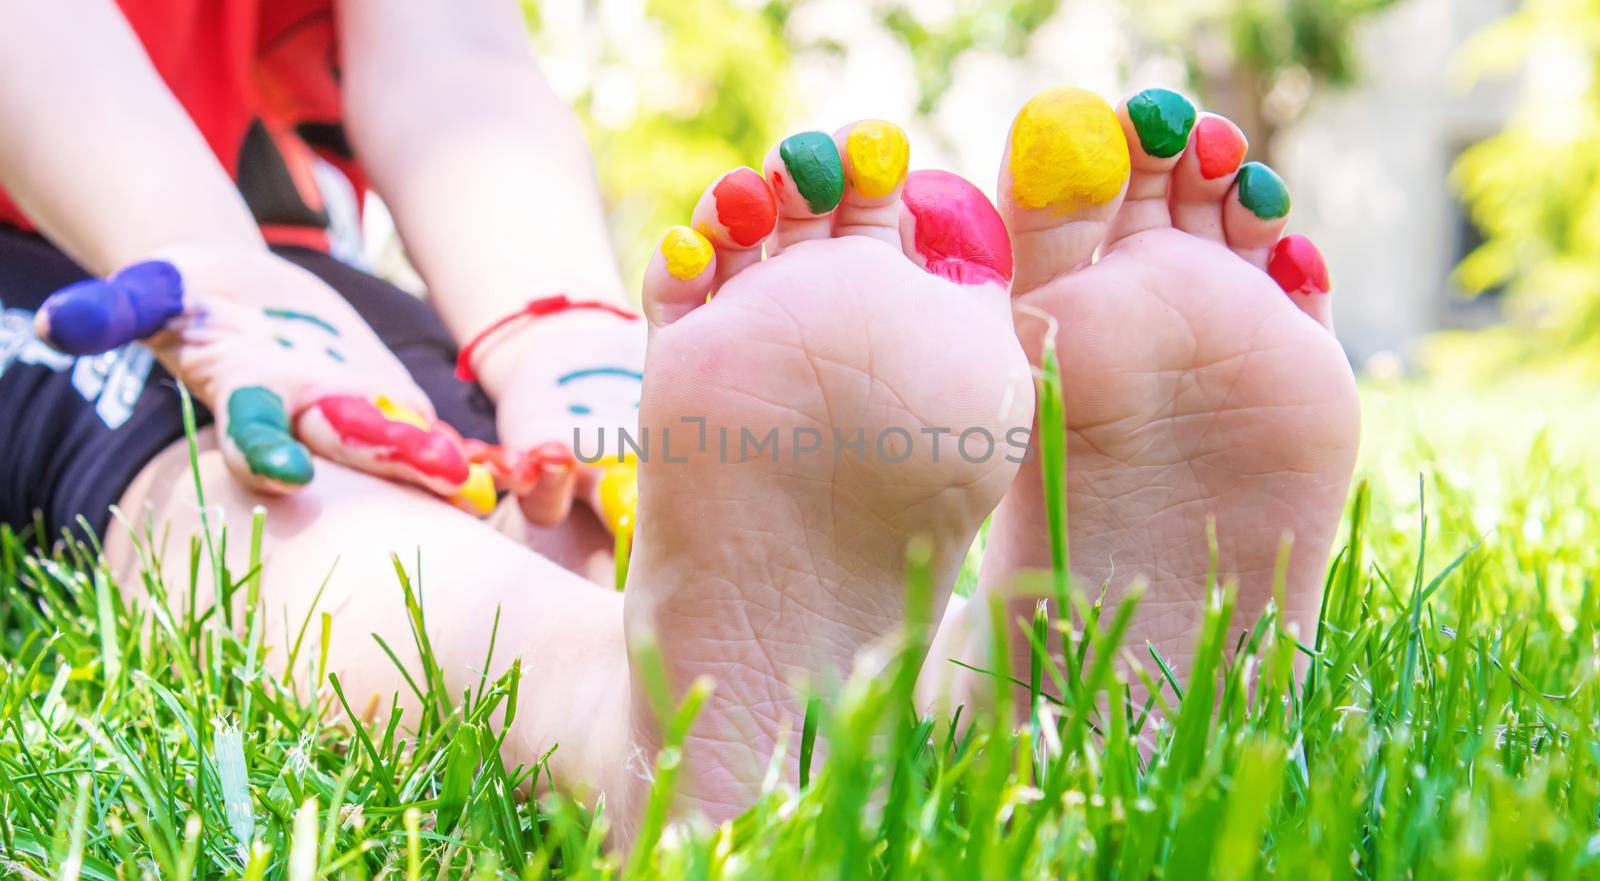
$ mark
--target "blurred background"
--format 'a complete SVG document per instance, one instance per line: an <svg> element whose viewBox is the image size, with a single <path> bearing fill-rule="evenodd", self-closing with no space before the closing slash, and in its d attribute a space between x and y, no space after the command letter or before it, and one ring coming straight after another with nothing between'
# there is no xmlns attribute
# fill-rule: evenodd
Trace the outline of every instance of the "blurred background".
<svg viewBox="0 0 1600 881"><path fill-rule="evenodd" d="M705 182L738 163L759 166L767 147L794 129L833 129L855 118L882 117L903 124L913 139L912 166L952 169L991 192L1012 114L1037 90L1064 83L1092 89L1111 99L1155 84L1177 89L1239 122L1251 140L1251 155L1279 169L1295 196L1291 227L1318 241L1333 271L1340 336L1358 369L1374 379L1419 372L1482 378L1518 367L1600 375L1600 56L1600 3L1595 0L971 0L545 0L525 3L530 34L549 80L585 120L626 276L636 279L662 228L685 219Z"/></svg>

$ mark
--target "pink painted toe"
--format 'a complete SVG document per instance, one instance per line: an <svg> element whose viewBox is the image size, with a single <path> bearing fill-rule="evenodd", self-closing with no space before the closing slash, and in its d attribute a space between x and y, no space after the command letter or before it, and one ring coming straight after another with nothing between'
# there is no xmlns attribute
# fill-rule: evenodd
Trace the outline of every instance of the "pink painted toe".
<svg viewBox="0 0 1600 881"><path fill-rule="evenodd" d="M962 284L989 284L1009 285L1013 272L1011 243L1002 219L990 201L978 188L959 176L942 171L924 170L908 174L903 192L902 241L908 256L929 272Z"/></svg>

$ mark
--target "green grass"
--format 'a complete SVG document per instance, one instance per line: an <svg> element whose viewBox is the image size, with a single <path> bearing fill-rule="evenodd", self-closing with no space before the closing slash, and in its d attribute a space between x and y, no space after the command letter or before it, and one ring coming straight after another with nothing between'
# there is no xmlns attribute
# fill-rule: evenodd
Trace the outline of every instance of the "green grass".
<svg viewBox="0 0 1600 881"><path fill-rule="evenodd" d="M1198 674L1179 689L1140 646L1124 647L1163 691L1155 711L1132 702L1110 659L1127 611L1091 605L1073 665L1008 672L1044 695L1028 724L1011 725L1010 688L992 710L952 720L914 716L908 693L927 627L912 626L887 675L857 677L817 702L809 725L830 747L800 792L773 790L738 821L719 828L670 828L659 821L678 765L670 748L656 761L657 799L640 848L625 863L602 848L604 822L556 795L531 803L518 793L543 769L505 767L492 720L515 701L519 673L449 696L420 634L423 668L410 670L414 711L354 730L332 723L346 698L321 666L329 638L360 638L349 623L308 620L283 678L263 668L253 571L227 574L248 610L232 627L218 614L172 619L159 604L124 607L119 586L81 547L34 553L14 534L0 537L0 877L109 878L791 878L1450 879L1600 877L1600 734L1595 730L1600 619L1600 507L1591 494L1600 465L1590 448L1600 411L1571 394L1367 388L1363 474L1332 562L1320 630L1291 637L1273 621L1234 622L1227 590L1218 589L1199 640ZM916 553L908 566L912 610L925 606L926 570ZM422 622L411 562L396 567L396 586ZM217 557L199 541L189 544L191 582ZM144 579L157 597L193 588Z"/></svg>

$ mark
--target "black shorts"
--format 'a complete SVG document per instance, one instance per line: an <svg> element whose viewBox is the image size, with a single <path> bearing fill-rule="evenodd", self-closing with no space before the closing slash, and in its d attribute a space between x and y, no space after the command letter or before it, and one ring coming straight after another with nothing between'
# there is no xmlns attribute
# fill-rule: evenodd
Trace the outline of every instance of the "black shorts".
<svg viewBox="0 0 1600 881"><path fill-rule="evenodd" d="M52 292L88 277L68 256L38 236L0 226L0 522L21 531L41 517L49 535L34 538L48 544L65 528L80 534L79 516L101 536L110 522L110 510L147 462L184 435L178 386L147 349L137 343L102 355L76 358L60 354L37 340L32 331L33 313ZM457 348L428 304L383 281L317 251L290 247L273 249L280 256L312 272L341 294L394 352L432 402L440 417L466 436L495 443L494 408L480 388L453 376ZM210 413L199 407L201 425L210 422Z"/></svg>

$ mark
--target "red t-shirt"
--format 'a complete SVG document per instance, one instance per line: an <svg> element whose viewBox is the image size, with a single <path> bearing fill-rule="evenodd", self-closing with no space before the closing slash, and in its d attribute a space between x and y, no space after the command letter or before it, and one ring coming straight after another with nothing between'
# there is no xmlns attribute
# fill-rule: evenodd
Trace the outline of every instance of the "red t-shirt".
<svg viewBox="0 0 1600 881"><path fill-rule="evenodd" d="M359 194L366 184L345 136L338 82L338 51L332 0L119 0L119 5L163 80L182 104L238 188L269 241L327 249L329 219L313 173L314 157L319 155L343 171ZM24 213L0 190L0 223L32 229Z"/></svg>

